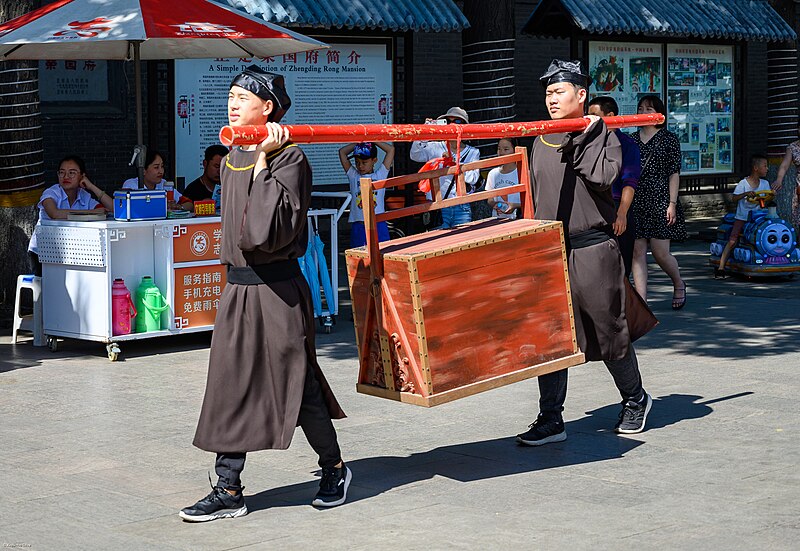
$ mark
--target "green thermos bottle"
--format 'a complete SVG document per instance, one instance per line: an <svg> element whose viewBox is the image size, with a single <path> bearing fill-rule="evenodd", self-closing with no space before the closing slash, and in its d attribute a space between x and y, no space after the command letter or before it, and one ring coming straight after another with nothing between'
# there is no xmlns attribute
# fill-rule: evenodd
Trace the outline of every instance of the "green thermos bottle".
<svg viewBox="0 0 800 551"><path fill-rule="evenodd" d="M169 307L160 290L154 283L151 276L144 276L136 291L136 308L139 313L136 318L136 325L135 329L137 333L156 331L161 330L161 313Z"/></svg>

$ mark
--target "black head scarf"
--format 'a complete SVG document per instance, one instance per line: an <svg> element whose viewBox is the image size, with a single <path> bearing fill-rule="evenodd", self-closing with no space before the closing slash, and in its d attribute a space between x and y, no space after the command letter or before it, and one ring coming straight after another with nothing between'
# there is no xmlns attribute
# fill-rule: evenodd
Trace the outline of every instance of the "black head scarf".
<svg viewBox="0 0 800 551"><path fill-rule="evenodd" d="M539 80L543 87L546 88L550 85L562 82L569 82L587 88L591 84L592 80L589 75L584 72L580 60L568 61L554 59Z"/></svg>

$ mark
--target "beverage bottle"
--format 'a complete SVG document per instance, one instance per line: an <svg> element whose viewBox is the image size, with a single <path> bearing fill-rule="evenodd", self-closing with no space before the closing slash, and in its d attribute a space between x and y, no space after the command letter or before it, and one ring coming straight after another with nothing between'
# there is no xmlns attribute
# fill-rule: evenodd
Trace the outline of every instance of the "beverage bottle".
<svg viewBox="0 0 800 551"><path fill-rule="evenodd" d="M161 330L161 313L169 307L159 288L154 283L151 276L144 276L136 292L136 302L137 308L140 313L137 317L135 327L137 333L156 331Z"/></svg>
<svg viewBox="0 0 800 551"><path fill-rule="evenodd" d="M136 309L132 301L130 293L125 284L123 279L117 277L112 284L112 336L128 334L132 332L131 319L137 315Z"/></svg>
<svg viewBox="0 0 800 551"><path fill-rule="evenodd" d="M168 181L164 183L164 189L166 193L166 197L168 204L173 203L174 201L174 182Z"/></svg>

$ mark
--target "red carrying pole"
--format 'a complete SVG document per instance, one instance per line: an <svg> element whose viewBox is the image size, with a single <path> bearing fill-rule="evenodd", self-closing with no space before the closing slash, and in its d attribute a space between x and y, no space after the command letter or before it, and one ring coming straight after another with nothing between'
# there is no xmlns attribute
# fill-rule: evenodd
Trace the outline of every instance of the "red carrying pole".
<svg viewBox="0 0 800 551"><path fill-rule="evenodd" d="M401 124L307 125L285 125L289 130L291 140L296 143L344 143L370 141L393 142L428 141L479 139L497 139L503 137L524 137L558 133L583 131L590 124L591 118L581 118L543 121L482 124ZM265 126L224 126L219 133L220 142L226 146L257 144L266 139L267 135ZM608 117L603 118L608 128L616 128L662 124L665 120L662 114L642 114Z"/></svg>

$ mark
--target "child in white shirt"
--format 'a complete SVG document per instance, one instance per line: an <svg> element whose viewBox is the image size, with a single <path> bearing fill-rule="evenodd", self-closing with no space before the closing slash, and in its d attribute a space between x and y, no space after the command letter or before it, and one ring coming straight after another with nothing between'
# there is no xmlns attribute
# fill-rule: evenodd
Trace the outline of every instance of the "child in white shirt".
<svg viewBox="0 0 800 551"><path fill-rule="evenodd" d="M517 167L517 163L506 163L499 167L496 167L490 171L487 177L486 190L498 189L519 184ZM521 208L521 199L519 193L515 193L505 196L497 196L488 200L489 205L493 208L492 217L497 218L516 219L516 209ZM503 138L498 141L497 154L499 156L509 155L515 153L516 140L512 138Z"/></svg>
<svg viewBox="0 0 800 551"><path fill-rule="evenodd" d="M728 242L725 247L720 258L719 266L715 271L715 278L725 278L725 266L731 252L735 246L739 236L749 216L750 212L759 207L759 203L753 200L758 192L771 190L769 182L763 178L768 174L768 158L762 154L754 154L751 158L751 174L737 183L731 199L738 202L735 219Z"/></svg>
<svg viewBox="0 0 800 551"><path fill-rule="evenodd" d="M386 179L392 164L395 152L394 146L387 143L371 142L349 144L339 149L339 158L348 178L352 200L350 207L349 221L351 225L350 248L364 246L366 242L360 185L360 178L369 176L373 181ZM375 214L379 214L385 211L384 199L385 195L385 188L373 191L373 200L375 207ZM377 227L379 241L390 240L387 222L378 222ZM382 163L378 164L377 153L378 148L384 151L385 155ZM353 162L349 159L352 152Z"/></svg>

